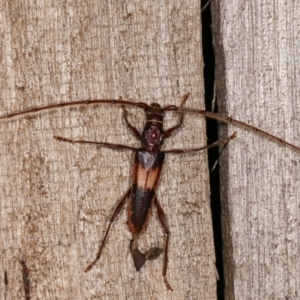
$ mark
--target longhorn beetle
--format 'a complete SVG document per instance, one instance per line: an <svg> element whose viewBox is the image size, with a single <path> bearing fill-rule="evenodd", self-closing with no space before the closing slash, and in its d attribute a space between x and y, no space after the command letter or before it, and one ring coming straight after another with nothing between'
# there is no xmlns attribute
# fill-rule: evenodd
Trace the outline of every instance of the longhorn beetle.
<svg viewBox="0 0 300 300"><path fill-rule="evenodd" d="M142 147L138 149L127 145L81 140L73 140L58 136L53 136L57 140L72 143L82 143L94 144L113 149L122 150L131 150L135 151L135 158L133 170L132 185L118 203L110 219L110 222L98 251L95 259L84 269L87 273L96 263L99 259L112 223L120 212L126 201L129 197L129 211L128 220L129 228L133 236L130 242L130 250L136 269L139 270L144 265L145 261L155 259L162 253L162 249L154 247L149 250L145 253L140 252L138 248L138 238L141 232L146 229L149 214L153 203L156 207L158 212L158 217L166 235L166 239L163 269L163 276L167 289L172 290L171 286L168 282L166 277L167 269L169 237L170 232L168 226L165 214L156 196L157 183L162 169L165 153L179 154L195 152L225 144L235 137L235 133L230 136L226 139L204 147L192 149L177 149L162 151L160 149L163 144L164 140L173 135L183 124L183 112L197 113L209 118L215 119L221 122L228 123L248 129L300 152L300 148L258 128L237 120L208 111L183 107L184 103L190 94L184 95L180 106L169 105L163 108L158 104L154 103L150 105L142 102L137 103L132 101L107 99L99 100L79 101L50 105L13 113L0 117L2 119L50 109L69 106L107 103L122 105L123 109L123 115L126 125L132 132L142 143ZM146 123L142 134L132 125L128 121L125 105L139 107L144 109L147 117ZM181 114L178 124L164 131L163 126L163 121L164 113L168 111L179 111Z"/></svg>
<svg viewBox="0 0 300 300"><path fill-rule="evenodd" d="M129 199L128 220L129 229L132 233L132 239L130 242L130 251L133 258L135 267L138 272L147 260L151 260L155 259L161 254L163 250L156 247L152 248L145 253L140 252L138 248L138 239L140 235L146 228L150 216L152 205L156 206L159 220L166 234L166 240L163 271L164 282L169 290L173 290L172 289L166 278L168 256L169 234L169 230L165 214L157 198L156 193L158 182L164 162L165 153L179 154L195 152L214 147L227 143L236 136L233 133L229 138L211 145L192 149L178 149L163 151L160 150L165 140L174 134L181 126L183 122L183 113L182 113L178 124L164 131L163 126L164 111L159 104L153 102L150 106L145 104L146 122L142 134L133 126L129 122L127 116L127 111L123 108L123 116L127 126L135 136L142 143L142 147L138 149L126 145L80 140L73 140L58 136L54 136L56 140L73 143L87 143L101 145L112 149L125 150L131 150L135 151L134 163L132 177L132 185L118 203L110 219L110 222L95 259L84 269L87 273L96 263L99 259L112 223L120 212L127 199ZM186 101L188 94L183 97L182 105Z"/></svg>

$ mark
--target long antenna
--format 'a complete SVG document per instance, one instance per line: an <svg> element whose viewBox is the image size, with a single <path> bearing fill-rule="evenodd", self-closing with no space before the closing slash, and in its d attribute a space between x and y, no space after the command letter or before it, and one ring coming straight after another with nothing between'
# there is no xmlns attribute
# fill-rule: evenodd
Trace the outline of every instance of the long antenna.
<svg viewBox="0 0 300 300"><path fill-rule="evenodd" d="M118 99L119 100L113 99L105 99L101 100L84 100L71 102L67 102L56 104L49 105L41 107L29 109L24 111L8 114L0 117L0 119L4 119L22 115L24 114L38 112L51 109L66 107L82 105L102 104L106 104L125 105L139 107L144 109L149 108L149 105L143 102L137 102L129 101Z"/></svg>
<svg viewBox="0 0 300 300"><path fill-rule="evenodd" d="M164 107L162 111L177 111L186 112L197 113L202 115L207 118L213 119L221 122L238 126L259 134L266 137L271 140L275 141L280 144L284 145L291 148L292 149L298 151L300 151L300 147L294 145L282 139L263 130L254 126L247 124L243 122L230 117L224 116L217 113L196 109L195 108L179 107L172 105Z"/></svg>
<svg viewBox="0 0 300 300"><path fill-rule="evenodd" d="M217 113L207 111L194 108L183 107L181 106L170 105L163 108L162 107L162 111L179 111L184 112L197 113L202 115L207 118L213 119L221 122L238 126L259 134L282 145L284 145L296 151L300 151L300 147L294 145L284 140L261 129L230 117L224 116ZM138 107L144 109L150 108L150 106L143 102L135 102L126 100L118 99L105 99L101 100L84 100L72 102L66 102L57 104L47 105L47 106L30 109L24 111L8 114L0 117L0 120L30 113L33 113L51 109L82 105L104 104L123 105ZM187 96L187 94L183 96Z"/></svg>

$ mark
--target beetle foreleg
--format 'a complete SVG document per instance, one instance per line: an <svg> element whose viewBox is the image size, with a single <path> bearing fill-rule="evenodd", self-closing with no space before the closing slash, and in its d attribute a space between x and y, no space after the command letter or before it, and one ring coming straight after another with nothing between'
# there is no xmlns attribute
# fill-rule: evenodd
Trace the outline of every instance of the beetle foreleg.
<svg viewBox="0 0 300 300"><path fill-rule="evenodd" d="M166 139L170 137L179 130L182 125L183 121L183 115L182 113L178 124L173 127L168 129L168 130L165 131L164 138Z"/></svg>
<svg viewBox="0 0 300 300"><path fill-rule="evenodd" d="M128 114L127 110L122 106L123 110L123 117L125 121L127 126L132 132L136 137L137 139L141 141L142 138L140 133L134 126L129 123L128 118L127 119Z"/></svg>
<svg viewBox="0 0 300 300"><path fill-rule="evenodd" d="M178 123L178 124L171 128L165 131L164 138L166 139L170 137L179 130L182 125L183 121L184 114L182 112ZM179 107L182 107L186 101L190 94L186 94L184 95L183 95L181 103Z"/></svg>

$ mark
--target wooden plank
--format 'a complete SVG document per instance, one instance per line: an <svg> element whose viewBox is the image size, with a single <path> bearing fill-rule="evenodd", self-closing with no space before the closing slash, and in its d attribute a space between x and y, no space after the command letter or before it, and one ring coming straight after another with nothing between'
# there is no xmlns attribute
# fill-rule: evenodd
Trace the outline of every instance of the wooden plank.
<svg viewBox="0 0 300 300"><path fill-rule="evenodd" d="M33 299L215 299L216 283L210 209L206 152L180 156L168 155L158 195L167 215L171 231L168 278L175 292L167 291L162 279L162 257L147 264L139 273L135 270L129 251L130 234L127 227L125 210L116 220L100 260L89 273L83 273L84 268L94 258L116 203L129 187L132 158L131 152L114 151L89 145L71 145L54 140L53 135L119 143L140 146L123 123L121 107L100 106L57 109L1 121L1 208L0 231L1 259L0 274L7 273L8 285L1 281L0 295L6 294L8 299L22 299L24 292L20 260L25 261L30 273L30 292ZM200 10L199 1L118 1L23 1L15 2L1 0L0 4L2 57L1 78L1 115L48 104L86 99L123 98L150 103L157 102L163 105L180 103L180 95L191 92L187 106L203 108L203 93ZM204 119L190 114L185 117L184 128L167 142L165 148L187 148L205 145ZM164 235L155 212L148 229L141 239L140 246L143 251L154 246L164 247ZM144 113L138 109L130 109L130 121L142 129ZM176 123L178 113L167 113L166 128Z"/></svg>
<svg viewBox="0 0 300 300"><path fill-rule="evenodd" d="M226 299L297 299L299 295L299 192L299 162L300 154L256 134L238 128L238 138L229 145L221 180L223 192L224 264L226 288ZM300 4L294 1L225 1L214 1L214 28L217 59L217 84L221 110L227 115L263 129L299 146L299 83L299 24ZM230 132L234 129L229 127Z"/></svg>

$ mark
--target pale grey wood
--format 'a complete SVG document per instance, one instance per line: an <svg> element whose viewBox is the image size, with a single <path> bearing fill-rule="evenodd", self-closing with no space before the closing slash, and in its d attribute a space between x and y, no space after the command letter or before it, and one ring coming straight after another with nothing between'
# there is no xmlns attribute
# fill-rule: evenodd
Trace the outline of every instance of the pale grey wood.
<svg viewBox="0 0 300 300"><path fill-rule="evenodd" d="M1 253L0 276L0 298L20 299L24 296L20 260L25 260L30 270L31 299L216 299L216 282L209 196L206 153L179 156L168 155L158 196L168 218L171 232L168 278L175 292L167 291L162 278L162 258L147 263L140 272L136 272L129 251L130 234L126 224L126 208L113 226L101 259L89 273L85 274L82 269L94 258L116 202L130 185L132 154L88 145L71 145L54 140L53 135L119 143L139 146L124 124L120 107L101 106L59 109L1 121L0 189L1 193L0 245ZM180 95L191 92L187 106L203 108L203 93L200 9L199 1L73 1L2 1L0 2L1 60L1 115L38 106L82 99L123 98L150 103L154 101L163 105L180 103ZM167 142L165 148L188 148L205 145L204 119L194 115L186 115L183 130ZM147 233L143 235L140 245L143 251L152 246L164 247L164 234L154 211ZM144 113L138 109L130 109L130 121L142 129ZM178 121L178 113L166 115L167 128ZM9 283L5 288L3 271L7 271Z"/></svg>
<svg viewBox="0 0 300 300"><path fill-rule="evenodd" d="M223 215L225 268L226 299L299 299L300 282L299 233L299 182L300 154L257 135L237 128L238 138L228 146L228 160L224 168L221 182L223 191ZM218 100L222 102L222 109L227 115L263 129L299 146L299 134L300 130L299 115L300 73L299 48L300 5L299 1L260 0L250 1L214 1L214 20L215 44L217 56L217 76ZM236 130L230 127L229 131Z"/></svg>

